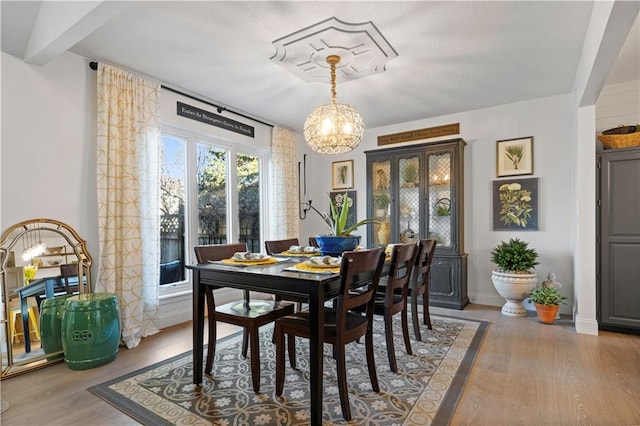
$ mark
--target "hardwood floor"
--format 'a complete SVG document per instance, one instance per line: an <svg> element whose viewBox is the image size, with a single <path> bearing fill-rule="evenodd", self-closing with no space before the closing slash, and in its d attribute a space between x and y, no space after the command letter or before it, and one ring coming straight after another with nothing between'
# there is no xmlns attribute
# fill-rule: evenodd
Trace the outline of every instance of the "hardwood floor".
<svg viewBox="0 0 640 426"><path fill-rule="evenodd" d="M511 318L500 315L499 308L471 305L463 311L432 308L432 313L484 320L491 322L451 423L455 425L640 425L640 337L606 332L593 336L577 334L571 321L565 318L552 325L538 323L534 313L525 318ZM135 421L87 391L88 387L191 349L191 325L186 323L165 330L144 340L138 348L131 350L121 348L116 360L104 366L84 371L71 371L63 363L0 382L2 396L11 406L1 417L2 425L136 425ZM233 326L221 325L218 336L234 331Z"/></svg>

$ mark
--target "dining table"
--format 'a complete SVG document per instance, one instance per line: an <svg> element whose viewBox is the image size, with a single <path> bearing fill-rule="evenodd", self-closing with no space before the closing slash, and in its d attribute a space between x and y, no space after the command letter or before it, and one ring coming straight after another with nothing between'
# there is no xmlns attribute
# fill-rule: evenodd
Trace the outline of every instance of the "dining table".
<svg viewBox="0 0 640 426"><path fill-rule="evenodd" d="M310 355L310 424L318 425L322 424L323 374L323 344L324 302L337 296L340 289L340 274L328 271L309 272L296 270L292 268L300 259L284 259L272 264L262 265L232 265L221 262L187 265L193 272L193 381L195 385L201 385L203 380L203 360L205 301L205 290L207 286L218 288L229 288L266 293L285 298L288 296L307 300L310 314Z"/></svg>

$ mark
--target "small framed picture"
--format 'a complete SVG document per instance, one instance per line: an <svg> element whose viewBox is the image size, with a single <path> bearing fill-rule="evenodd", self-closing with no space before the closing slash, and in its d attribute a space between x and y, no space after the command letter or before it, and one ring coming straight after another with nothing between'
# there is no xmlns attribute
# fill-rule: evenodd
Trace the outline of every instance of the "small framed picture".
<svg viewBox="0 0 640 426"><path fill-rule="evenodd" d="M521 138L497 141L497 177L501 177L523 175L529 175L533 174L533 136Z"/></svg>
<svg viewBox="0 0 640 426"><path fill-rule="evenodd" d="M353 160L346 160L344 161L337 161L332 163L332 187L334 190L338 189L342 189L353 188L354 173L353 170Z"/></svg>

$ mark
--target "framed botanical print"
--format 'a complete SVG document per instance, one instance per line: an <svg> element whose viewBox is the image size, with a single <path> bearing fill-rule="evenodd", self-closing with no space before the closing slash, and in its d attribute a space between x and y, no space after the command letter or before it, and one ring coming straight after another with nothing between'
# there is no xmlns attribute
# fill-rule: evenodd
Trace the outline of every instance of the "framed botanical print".
<svg viewBox="0 0 640 426"><path fill-rule="evenodd" d="M334 190L341 189L353 188L354 173L353 170L353 160L347 160L343 161L337 161L332 163L332 187Z"/></svg>
<svg viewBox="0 0 640 426"><path fill-rule="evenodd" d="M497 141L497 152L496 156L497 162L497 177L501 177L533 174L533 136L521 138Z"/></svg>
<svg viewBox="0 0 640 426"><path fill-rule="evenodd" d="M497 231L511 230L515 231L520 230L525 231L538 230L538 178L526 178L522 179L513 179L497 180L493 181L493 229Z"/></svg>

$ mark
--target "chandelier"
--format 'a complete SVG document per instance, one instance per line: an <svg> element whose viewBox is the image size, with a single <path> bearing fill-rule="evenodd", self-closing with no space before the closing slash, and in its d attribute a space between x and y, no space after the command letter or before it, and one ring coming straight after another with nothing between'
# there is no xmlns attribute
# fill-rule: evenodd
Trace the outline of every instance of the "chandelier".
<svg viewBox="0 0 640 426"><path fill-rule="evenodd" d="M361 142L364 129L364 123L359 113L351 105L337 103L336 86L336 66L340 61L340 57L336 55L330 55L325 59L331 68L331 88L332 98L331 103L319 106L308 116L304 125L304 134L306 142L316 152L323 154L339 154L351 151Z"/></svg>

